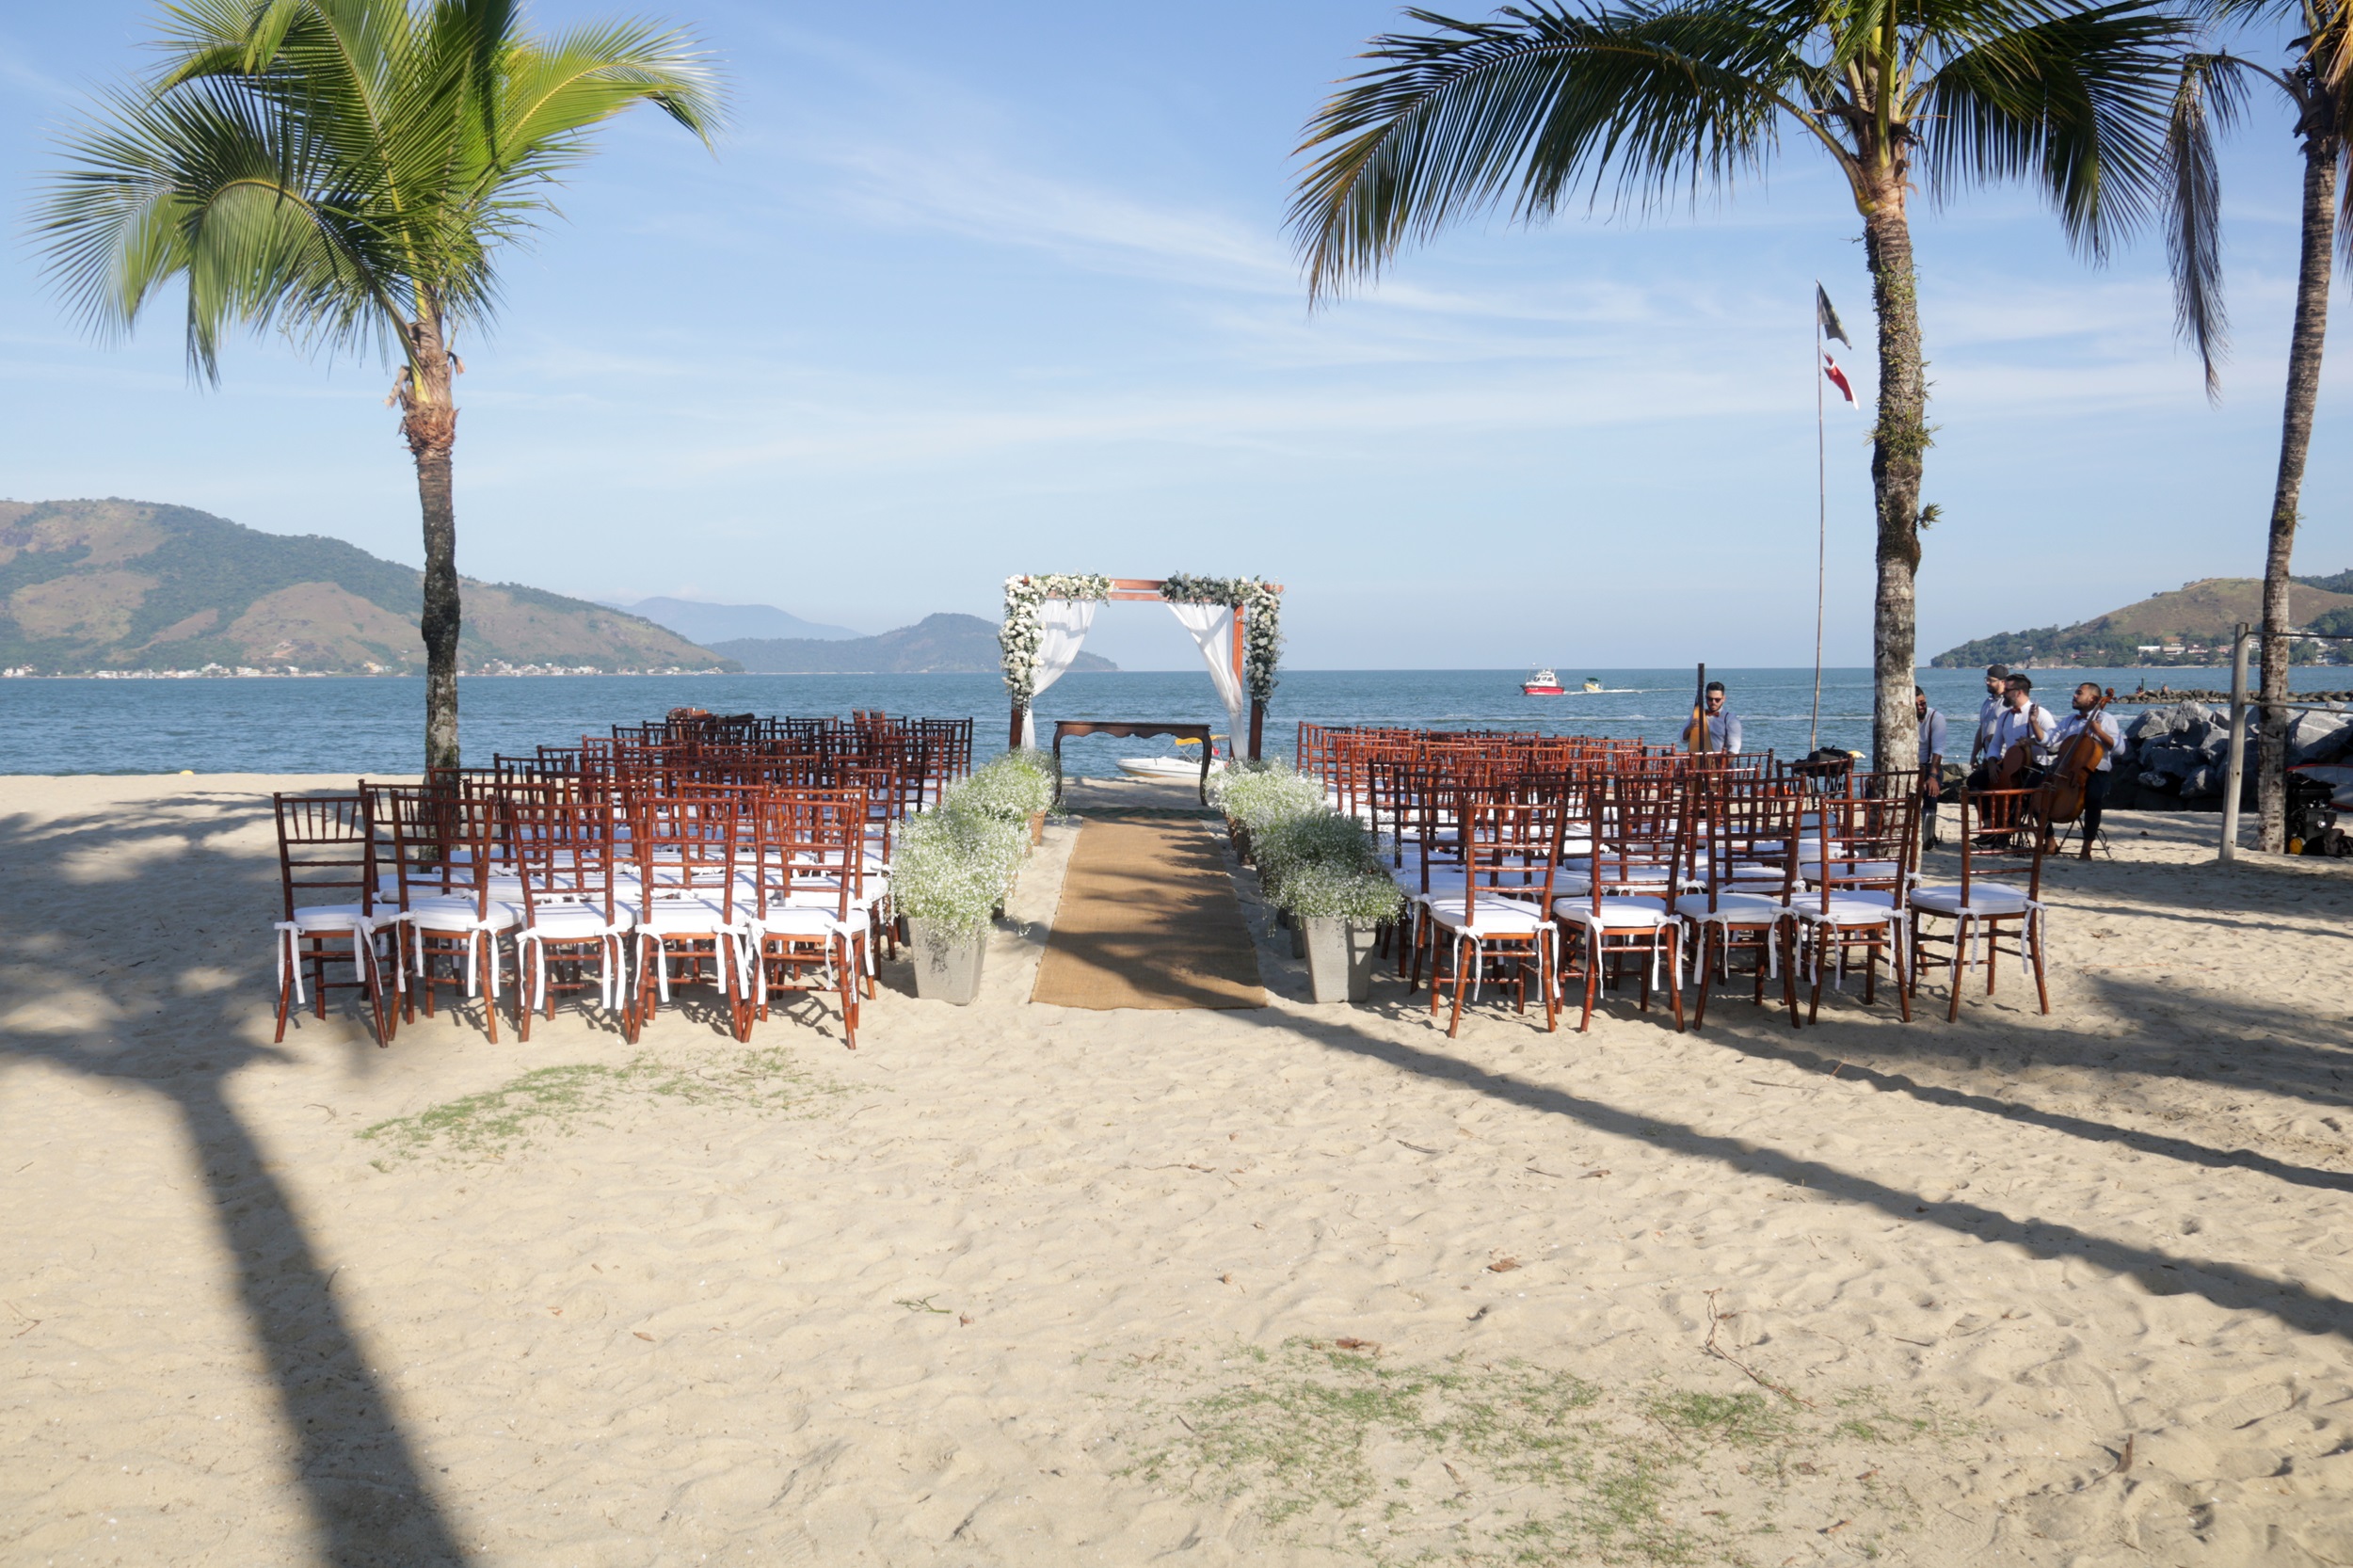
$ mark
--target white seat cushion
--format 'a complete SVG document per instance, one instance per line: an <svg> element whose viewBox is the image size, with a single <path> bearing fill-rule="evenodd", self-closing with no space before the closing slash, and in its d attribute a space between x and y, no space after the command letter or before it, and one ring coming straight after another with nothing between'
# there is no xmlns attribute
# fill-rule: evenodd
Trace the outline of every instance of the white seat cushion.
<svg viewBox="0 0 2353 1568"><path fill-rule="evenodd" d="M2025 893L2013 888L1978 884L1972 888L1968 905L1961 904L1961 890L1957 887L1932 887L1916 888L1911 896L1914 906L1929 912L1946 915L2013 916L2026 913L2030 904Z"/></svg>
<svg viewBox="0 0 2353 1568"><path fill-rule="evenodd" d="M1466 908L1465 900L1458 896L1432 896L1427 905L1433 919L1440 925L1460 935L1474 936L1531 936L1546 926L1539 912L1524 904L1481 896L1474 907Z"/></svg>
<svg viewBox="0 0 2353 1568"><path fill-rule="evenodd" d="M1605 897L1601 900L1599 915L1595 915L1589 901L1581 899L1557 899L1554 906L1556 914L1564 920L1590 925L1597 920L1606 930L1641 930L1668 924L1675 919L1663 899L1645 897Z"/></svg>
<svg viewBox="0 0 2353 1568"><path fill-rule="evenodd" d="M607 924L601 904L593 907L583 904L552 904L541 903L532 911L533 920L522 934L546 940L579 941L628 932L635 921L632 911L616 904L613 923Z"/></svg>
<svg viewBox="0 0 2353 1568"><path fill-rule="evenodd" d="M1675 912L1685 918L1694 920L1713 919L1735 923L1764 923L1789 914L1789 909L1776 898L1752 892L1725 891L1719 894L1715 910L1711 913L1706 894L1686 895L1675 900Z"/></svg>
<svg viewBox="0 0 2353 1568"><path fill-rule="evenodd" d="M717 903L695 899L656 900L653 905L637 919L636 928L639 933L660 936L672 935L699 936L741 930L744 922L741 912L732 922Z"/></svg>
<svg viewBox="0 0 2353 1568"><path fill-rule="evenodd" d="M371 930L398 919L397 911L379 908L372 915L363 912L360 905L353 904L296 907L292 921L274 922L281 926L290 924L302 934Z"/></svg>
<svg viewBox="0 0 2353 1568"><path fill-rule="evenodd" d="M1886 902L1886 895L1833 895L1826 911L1820 903L1801 903L1796 911L1801 920L1810 922L1842 925L1882 924L1900 917L1890 902Z"/></svg>
<svg viewBox="0 0 2353 1568"><path fill-rule="evenodd" d="M471 895L437 895L411 898L405 919L419 929L461 931L475 929L504 932L520 923L520 914L514 906L494 899L488 904L488 914L477 915L477 901Z"/></svg>

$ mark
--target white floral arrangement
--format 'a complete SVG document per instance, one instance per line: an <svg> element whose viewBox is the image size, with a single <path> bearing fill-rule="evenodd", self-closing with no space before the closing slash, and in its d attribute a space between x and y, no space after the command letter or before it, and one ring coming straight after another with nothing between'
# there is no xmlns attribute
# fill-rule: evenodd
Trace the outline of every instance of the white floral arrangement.
<svg viewBox="0 0 2353 1568"><path fill-rule="evenodd" d="M1026 709L1032 702L1043 633L1039 610L1048 599L1104 601L1112 593L1112 579L1096 574L1035 574L1007 578L1005 585L1004 611L999 637L1005 683L1013 702Z"/></svg>
<svg viewBox="0 0 2353 1568"><path fill-rule="evenodd" d="M969 812L1011 822L1022 822L1050 808L1058 793L1058 777L1052 755L1032 747L1004 753L950 789L940 807L943 810Z"/></svg>
<svg viewBox="0 0 2353 1568"><path fill-rule="evenodd" d="M1275 675L1281 644L1279 591L1257 577L1215 578L1181 574L1163 580L1160 591L1164 600L1174 603L1203 603L1234 605L1241 612L1244 631L1244 682L1247 695L1255 703L1269 703L1278 683Z"/></svg>
<svg viewBox="0 0 2353 1568"><path fill-rule="evenodd" d="M922 924L934 938L957 942L979 935L988 929L993 910L1003 898L1022 856L1024 836L1014 824L981 812L940 809L922 813L903 825L895 846L892 870L892 898L897 912Z"/></svg>

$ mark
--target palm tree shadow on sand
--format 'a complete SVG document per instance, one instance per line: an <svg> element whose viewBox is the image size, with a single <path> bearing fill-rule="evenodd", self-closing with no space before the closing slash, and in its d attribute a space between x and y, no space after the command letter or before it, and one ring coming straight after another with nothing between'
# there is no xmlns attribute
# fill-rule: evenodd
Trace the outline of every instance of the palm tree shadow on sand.
<svg viewBox="0 0 2353 1568"><path fill-rule="evenodd" d="M344 1568L468 1562L421 1470L418 1460L358 1341L311 1241L253 1133L230 1103L225 1084L241 1068L291 1058L268 1043L267 928L278 888L268 861L196 851L170 857L163 843L189 837L191 808L216 811L222 796L192 794L40 824L20 815L0 820L0 863L12 895L0 911L0 950L11 954L87 953L90 968L19 957L8 965L9 987L21 995L79 983L102 989L122 1019L167 1010L175 1024L168 1039L126 1043L107 1025L43 1032L20 1028L0 1032L0 1061L31 1062L142 1090L168 1102L181 1118L199 1161L216 1231L235 1267L237 1294L269 1370L321 1560ZM120 925L88 912L84 883L66 873L79 851L116 851L147 909L206 909L239 933L250 932L256 956L226 989L213 984L214 953L157 947L170 961L134 971L118 965L94 973ZM205 837L267 818L266 803L203 822Z"/></svg>

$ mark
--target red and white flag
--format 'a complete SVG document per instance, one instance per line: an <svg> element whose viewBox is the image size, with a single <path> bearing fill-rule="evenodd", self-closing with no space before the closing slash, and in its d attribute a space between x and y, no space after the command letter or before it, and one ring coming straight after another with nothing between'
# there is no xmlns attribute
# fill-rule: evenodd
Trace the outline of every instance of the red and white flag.
<svg viewBox="0 0 2353 1568"><path fill-rule="evenodd" d="M1824 364L1824 374L1829 381L1839 391L1847 403L1852 406L1856 401L1855 394L1846 375L1828 353L1823 354Z"/></svg>

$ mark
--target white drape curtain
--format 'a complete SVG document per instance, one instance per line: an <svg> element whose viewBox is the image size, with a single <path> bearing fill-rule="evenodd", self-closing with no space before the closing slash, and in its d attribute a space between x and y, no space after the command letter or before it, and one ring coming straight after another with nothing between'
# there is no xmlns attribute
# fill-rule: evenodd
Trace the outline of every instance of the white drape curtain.
<svg viewBox="0 0 2353 1568"><path fill-rule="evenodd" d="M1174 602L1169 606L1198 646L1219 696L1229 715L1229 747L1240 748L1243 732L1245 698L1241 677L1234 665L1233 648L1236 611L1232 605Z"/></svg>
<svg viewBox="0 0 2353 1568"><path fill-rule="evenodd" d="M1048 599L1040 605L1039 616L1042 636L1031 707L1024 712L1022 744L1032 748L1037 744L1034 713L1035 700L1075 664L1098 606L1097 601Z"/></svg>

